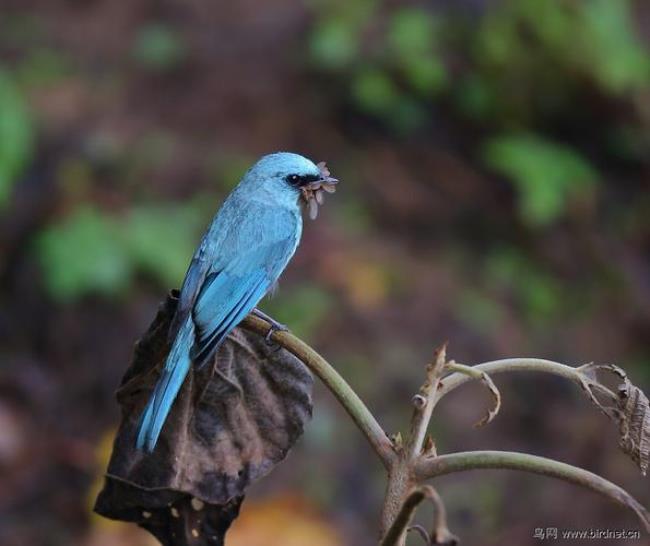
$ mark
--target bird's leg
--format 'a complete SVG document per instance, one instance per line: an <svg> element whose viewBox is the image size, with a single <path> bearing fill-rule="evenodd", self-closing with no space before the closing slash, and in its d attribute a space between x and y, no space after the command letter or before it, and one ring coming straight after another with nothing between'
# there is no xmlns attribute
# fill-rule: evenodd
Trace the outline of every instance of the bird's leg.
<svg viewBox="0 0 650 546"><path fill-rule="evenodd" d="M287 326L277 321L256 307L253 309L252 314L264 320L270 324L269 330L265 337L266 343L271 344L272 343L271 338L272 334L276 331L288 331L289 329Z"/></svg>

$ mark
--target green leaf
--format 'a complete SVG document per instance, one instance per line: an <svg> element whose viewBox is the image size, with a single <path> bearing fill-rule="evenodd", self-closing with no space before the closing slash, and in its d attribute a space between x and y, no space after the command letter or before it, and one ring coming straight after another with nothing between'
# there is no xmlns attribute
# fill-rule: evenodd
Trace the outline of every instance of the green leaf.
<svg viewBox="0 0 650 546"><path fill-rule="evenodd" d="M358 33L358 29L344 20L338 19L333 19L318 24L311 34L311 38L310 45L311 55L315 62L326 68L335 69L343 67L349 64L356 58L358 47L357 39Z"/></svg>
<svg viewBox="0 0 650 546"><path fill-rule="evenodd" d="M556 220L564 213L570 199L589 196L597 179L597 172L587 161L571 148L553 143L529 134L513 134L490 138L483 147L483 155L486 162L490 167L507 177L514 185L519 197L519 212L522 220L532 226L545 226Z"/></svg>
<svg viewBox="0 0 650 546"><path fill-rule="evenodd" d="M34 138L32 124L26 103L7 72L0 69L0 210L6 207L14 184L29 162L33 153Z"/></svg>
<svg viewBox="0 0 650 546"><path fill-rule="evenodd" d="M643 46L636 33L632 18L631 6L629 0L591 0L584 2L581 20L583 41L581 45L586 59L590 64L591 68L604 87L613 92L620 93L643 86L650 83L650 54Z"/></svg>
<svg viewBox="0 0 650 546"><path fill-rule="evenodd" d="M166 287L179 286L182 280L197 242L198 225L197 216L191 207L174 207L150 205L138 207L130 211L121 226L121 235L130 260L135 268L148 274Z"/></svg>
<svg viewBox="0 0 650 546"><path fill-rule="evenodd" d="M392 16L388 33L388 43L400 58L407 59L413 56L419 56L428 55L433 49L435 43L436 31L435 21L431 14L421 9L413 8L401 8Z"/></svg>
<svg viewBox="0 0 650 546"><path fill-rule="evenodd" d="M131 273L130 261L125 249L120 240L117 225L96 210L86 206L76 211L62 222L46 229L37 240L37 251L44 270L44 283L51 296L60 301L70 301L90 293L99 293L107 295L117 295L125 289L129 281Z"/></svg>
<svg viewBox="0 0 650 546"><path fill-rule="evenodd" d="M114 296L124 292L132 281L135 272L145 273L163 288L178 287L182 280L197 241L201 215L197 213L195 203L181 206L143 205L133 209L122 216L114 216L88 206L84 206L59 223L46 229L37 240L37 253L45 271L44 277L47 290L53 298L62 301L71 301L90 294Z"/></svg>
<svg viewBox="0 0 650 546"><path fill-rule="evenodd" d="M358 104L364 111L374 114L383 114L387 112L399 102L399 93L390 77L380 69L374 68L367 68L356 74L352 83L352 95Z"/></svg>
<svg viewBox="0 0 650 546"><path fill-rule="evenodd" d="M447 76L445 68L441 61L432 55L425 57L413 57L403 65L403 69L410 84L416 91L425 96L430 96L443 89L447 81Z"/></svg>
<svg viewBox="0 0 650 546"><path fill-rule="evenodd" d="M388 33L388 46L395 57L394 61L398 69L403 72L411 86L418 92L424 95L429 95L441 89L446 82L446 73L445 68L436 51L437 41L437 22L431 14L421 9L413 8L401 8L391 18Z"/></svg>

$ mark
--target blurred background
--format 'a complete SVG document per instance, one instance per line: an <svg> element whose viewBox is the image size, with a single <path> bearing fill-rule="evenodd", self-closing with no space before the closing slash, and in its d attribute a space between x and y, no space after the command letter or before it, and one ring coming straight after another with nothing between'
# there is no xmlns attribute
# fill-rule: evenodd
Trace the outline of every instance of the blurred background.
<svg viewBox="0 0 650 546"><path fill-rule="evenodd" d="M342 183L315 223L307 222L302 245L285 274L278 295L262 307L320 350L354 386L390 433L407 427L410 401L436 344L449 339L449 356L467 364L509 356L538 356L575 364L591 361L620 364L647 391L650 381L650 3L642 0L592 0L280 1L0 0L0 544L13 545L148 546L156 542L133 526L110 522L90 513L119 417L114 395L136 339L144 332L168 289L178 286L201 234L224 197L258 155L279 150L295 151L327 164ZM252 489L229 536L229 545L375 545L385 476L375 456L326 390L316 386L314 419L288 461ZM570 385L547 377L497 377L505 404L494 424L473 431L489 397L470 384L444 400L432 428L441 452L479 448L521 450L566 461L606 475L650 505L648 482L617 448L616 429ZM589 492L535 476L497 471L452 475L436 482L450 510L451 528L469 544L534 544L533 528L638 528L632 515Z"/></svg>

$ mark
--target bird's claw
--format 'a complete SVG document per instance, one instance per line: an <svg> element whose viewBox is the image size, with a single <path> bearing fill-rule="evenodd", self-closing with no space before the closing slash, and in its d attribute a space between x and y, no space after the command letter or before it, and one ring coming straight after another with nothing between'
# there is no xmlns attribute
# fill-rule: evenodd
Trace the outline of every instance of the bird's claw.
<svg viewBox="0 0 650 546"><path fill-rule="evenodd" d="M265 321L270 325L267 333L265 336L265 340L268 346L275 344L271 338L274 332L279 331L289 331L289 328L285 325L277 321L267 314L261 310L256 307L252 310L252 314Z"/></svg>
<svg viewBox="0 0 650 546"><path fill-rule="evenodd" d="M276 322L271 322L269 329L265 337L265 342L266 340L267 345L273 345L274 341L271 339L274 332L279 331L289 331L289 329L286 325Z"/></svg>

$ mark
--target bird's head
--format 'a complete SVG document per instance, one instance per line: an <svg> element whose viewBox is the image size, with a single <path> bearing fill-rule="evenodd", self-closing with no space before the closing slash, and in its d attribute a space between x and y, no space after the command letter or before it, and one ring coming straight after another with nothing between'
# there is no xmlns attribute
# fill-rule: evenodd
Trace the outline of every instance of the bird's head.
<svg viewBox="0 0 650 546"><path fill-rule="evenodd" d="M271 187L273 192L288 196L289 199L295 199L296 204L300 199L307 208L311 219L316 219L319 205L323 203L324 192L333 193L338 180L332 177L324 162L316 164L304 157L293 153L281 152L263 156L251 169L246 175L259 183Z"/></svg>

